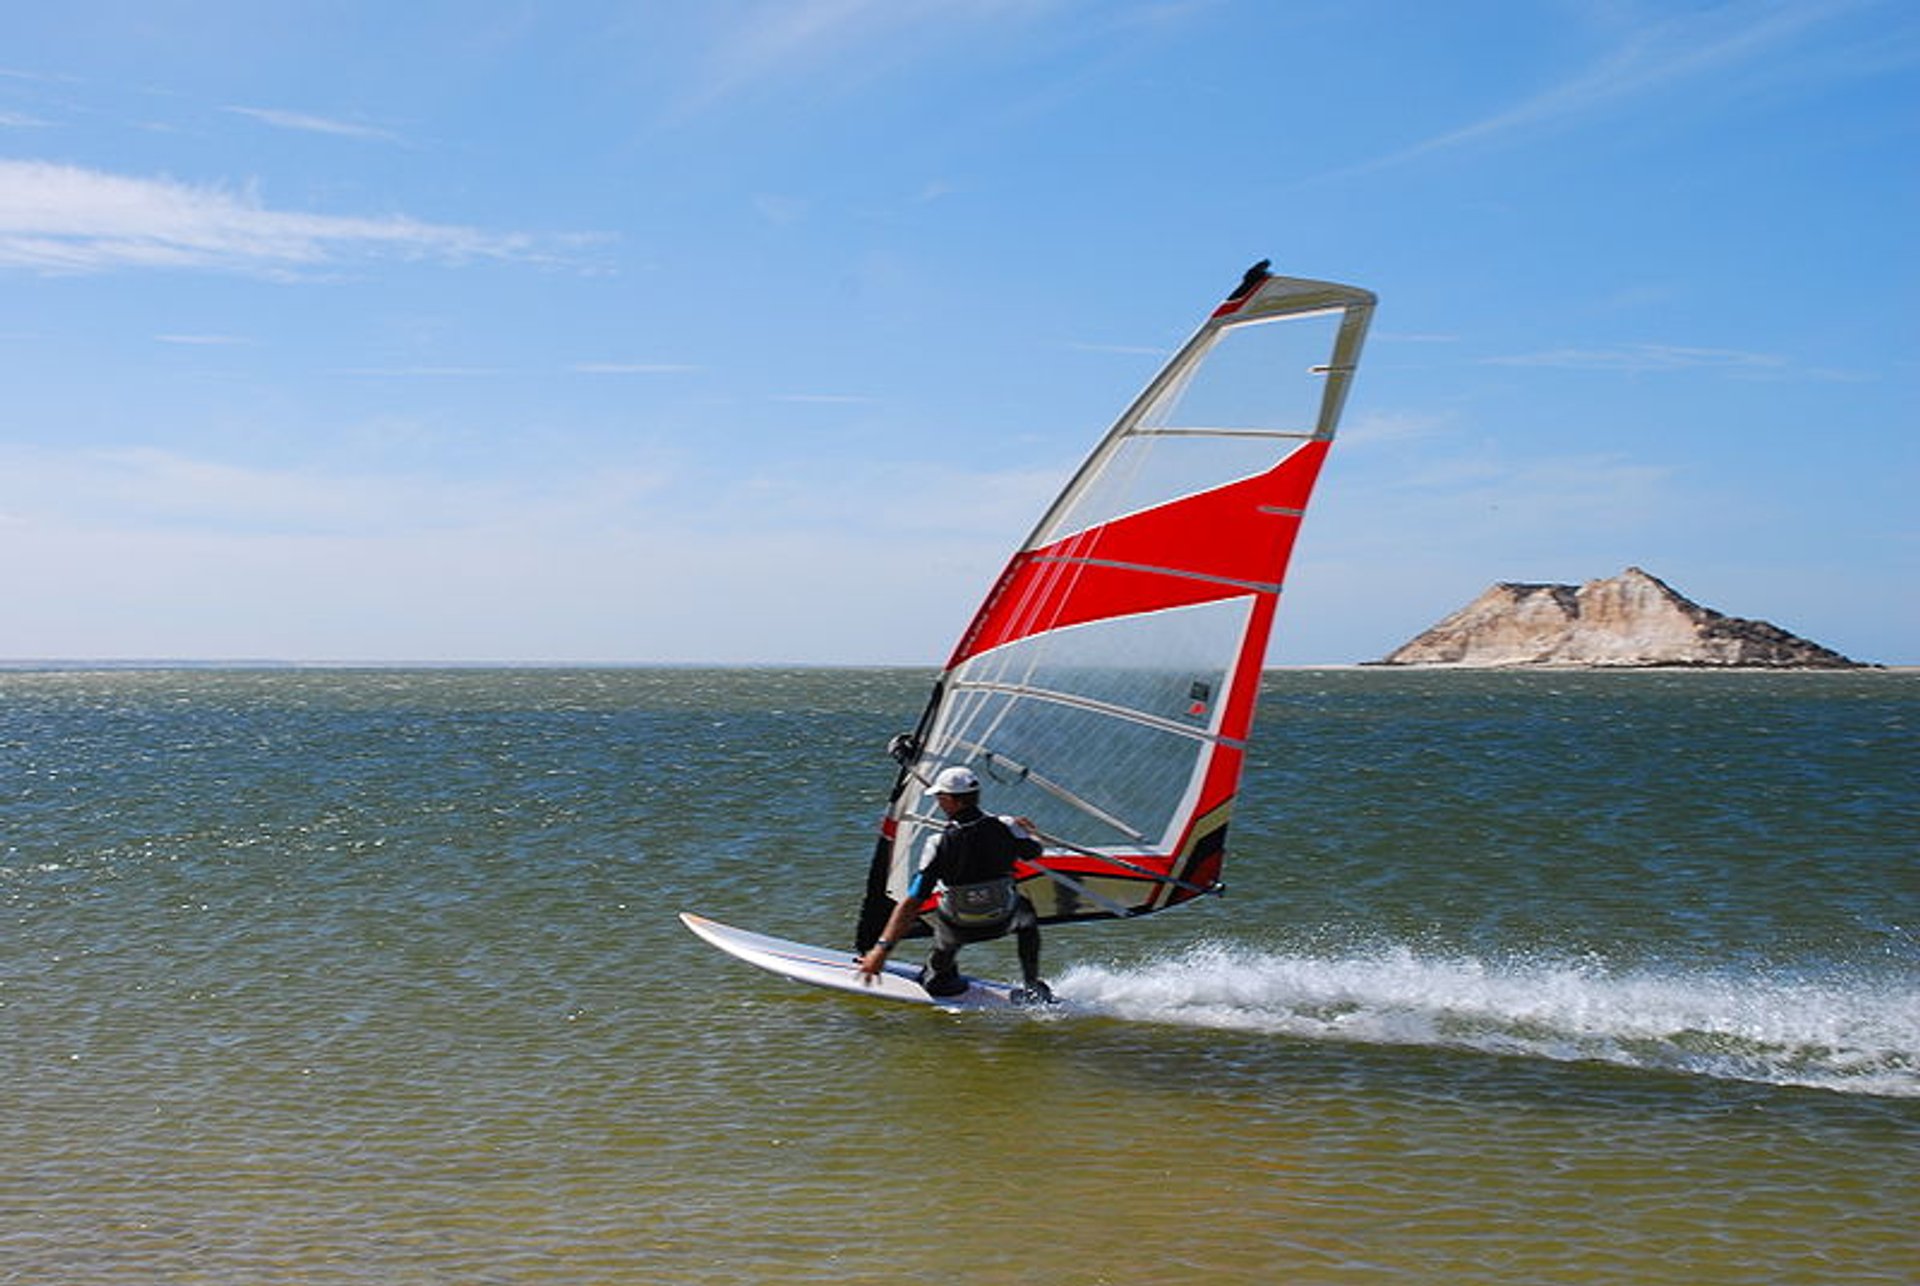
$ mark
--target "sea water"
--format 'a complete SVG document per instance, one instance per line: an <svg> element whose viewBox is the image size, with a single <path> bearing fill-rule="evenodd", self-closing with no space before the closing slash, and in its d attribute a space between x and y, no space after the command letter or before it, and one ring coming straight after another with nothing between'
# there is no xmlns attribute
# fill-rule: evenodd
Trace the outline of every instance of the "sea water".
<svg viewBox="0 0 1920 1286"><path fill-rule="evenodd" d="M0 1283L800 1282L1133 1283L1204 1282L1908 1283L1920 1278L1920 675L1290 671L1268 677L1221 896L1143 920L1051 928L1045 967L1067 1004L1043 1013L952 1015L801 988L727 960L678 926L681 908L808 942L846 943L890 766L882 747L918 714L928 676L910 671L650 670L17 671L0 674ZM1010 943L969 947L969 968L1011 973Z"/></svg>

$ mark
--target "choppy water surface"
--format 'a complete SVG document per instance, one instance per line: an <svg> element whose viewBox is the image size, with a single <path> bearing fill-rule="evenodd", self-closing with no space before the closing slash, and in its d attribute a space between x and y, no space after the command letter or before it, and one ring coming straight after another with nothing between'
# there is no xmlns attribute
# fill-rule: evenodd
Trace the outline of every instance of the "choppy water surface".
<svg viewBox="0 0 1920 1286"><path fill-rule="evenodd" d="M808 941L844 942L888 768L879 747L919 712L925 676L894 671L7 672L0 690L0 1282L875 1282L938 1276L959 1282L1908 1282L1920 1277L1911 1223L1920 1205L1920 678L1910 675L1280 673L1270 678L1223 898L1138 922L1056 928L1046 945L1063 1012L959 1018L800 989L727 962L677 926L682 907ZM1011 948L995 943L968 960L1003 973Z"/></svg>

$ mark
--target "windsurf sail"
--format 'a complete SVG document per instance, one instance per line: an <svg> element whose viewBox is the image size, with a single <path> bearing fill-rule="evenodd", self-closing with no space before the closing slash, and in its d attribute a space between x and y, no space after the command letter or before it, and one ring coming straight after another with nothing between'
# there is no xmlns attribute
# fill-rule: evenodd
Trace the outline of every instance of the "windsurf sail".
<svg viewBox="0 0 1920 1286"><path fill-rule="evenodd" d="M1356 368L1376 297L1357 287L1270 275L1266 260L1254 267L1124 412L1010 560L946 662L916 732L894 740L899 771L874 851L855 946L866 949L930 852L945 822L926 787L945 766L966 765L983 780L985 808L1034 821L1046 851L1016 873L1043 922L1134 916L1174 906L1220 887L1226 837L1285 569Z"/></svg>

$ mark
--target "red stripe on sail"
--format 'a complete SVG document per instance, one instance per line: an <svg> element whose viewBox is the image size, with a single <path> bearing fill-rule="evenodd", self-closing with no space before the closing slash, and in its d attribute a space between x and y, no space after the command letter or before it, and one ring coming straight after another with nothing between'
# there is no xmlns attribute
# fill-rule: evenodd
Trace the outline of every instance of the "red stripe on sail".
<svg viewBox="0 0 1920 1286"><path fill-rule="evenodd" d="M1135 513L1015 555L948 662L949 669L986 650L1051 630L1115 617L1200 604L1248 594L1267 599L1283 576L1306 505L1329 443L1311 440L1265 473ZM1258 631L1259 654L1264 652L1265 629Z"/></svg>

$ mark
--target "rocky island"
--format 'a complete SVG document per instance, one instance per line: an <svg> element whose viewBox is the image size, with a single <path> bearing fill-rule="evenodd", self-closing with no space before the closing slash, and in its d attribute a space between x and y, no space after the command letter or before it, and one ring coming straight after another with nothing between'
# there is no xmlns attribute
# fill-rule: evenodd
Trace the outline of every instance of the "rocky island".
<svg viewBox="0 0 1920 1286"><path fill-rule="evenodd" d="M1731 667L1758 668L1862 668L1860 663L1766 622L1730 617L1691 601L1645 571L1633 566L1617 576L1580 585L1499 583L1375 664L1400 666Z"/></svg>

